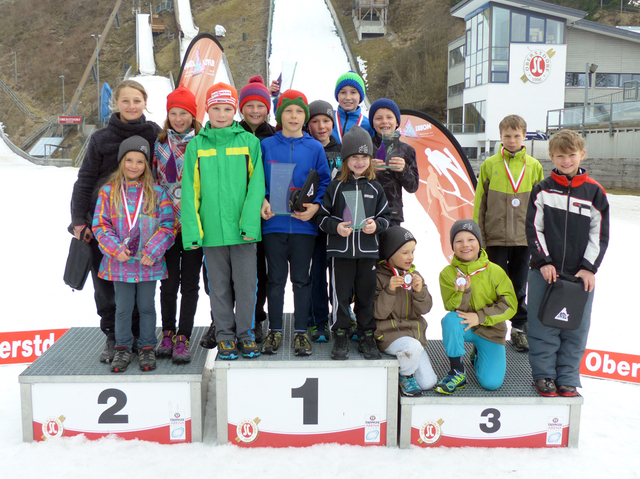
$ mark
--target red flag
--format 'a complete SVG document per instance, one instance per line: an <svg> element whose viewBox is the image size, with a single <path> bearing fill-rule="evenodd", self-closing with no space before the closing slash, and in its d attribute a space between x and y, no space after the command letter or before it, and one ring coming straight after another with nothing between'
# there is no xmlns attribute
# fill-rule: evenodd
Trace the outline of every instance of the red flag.
<svg viewBox="0 0 640 479"><path fill-rule="evenodd" d="M453 254L449 239L449 232L452 225L457 219L473 218L473 206L477 181L470 164L454 136L439 122L423 112L403 109L400 128L401 140L415 148L420 180L420 186L415 195L438 229L443 253L449 262Z"/></svg>
<svg viewBox="0 0 640 479"><path fill-rule="evenodd" d="M190 44L185 54L178 78L178 86L184 86L194 93L196 98L197 110L197 119L203 124L206 113L206 93L209 87L214 84L217 71L222 64L223 52L223 48L213 36L204 32L195 37Z"/></svg>

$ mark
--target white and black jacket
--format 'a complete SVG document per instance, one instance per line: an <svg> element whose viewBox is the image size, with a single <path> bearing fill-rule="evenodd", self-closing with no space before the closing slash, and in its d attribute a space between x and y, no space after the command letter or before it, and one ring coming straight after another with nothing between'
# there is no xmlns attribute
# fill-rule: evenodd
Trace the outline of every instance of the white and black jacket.
<svg viewBox="0 0 640 479"><path fill-rule="evenodd" d="M352 174L347 181L341 182L336 179L331 182L327 188L324 195L322 205L316 216L319 228L327 234L327 257L358 258L378 258L378 235L389 228L390 212L387 200L382 186L375 180L370 181L363 177L356 179ZM346 201L342 193L346 191L362 191L365 218L375 220L377 227L374 234L366 234L359 230L354 230L347 238L340 236L337 232L338 224L345 221L343 217L346 205Z"/></svg>
<svg viewBox="0 0 640 479"><path fill-rule="evenodd" d="M551 175L533 187L530 197L526 222L526 233L531 256L530 264L532 268L538 269L547 264L553 264L558 272L574 275L582 268L596 273L608 246L609 234L609 205L603 188L594 180L589 178L586 171L581 167L572 179L560 174L554 169Z"/></svg>

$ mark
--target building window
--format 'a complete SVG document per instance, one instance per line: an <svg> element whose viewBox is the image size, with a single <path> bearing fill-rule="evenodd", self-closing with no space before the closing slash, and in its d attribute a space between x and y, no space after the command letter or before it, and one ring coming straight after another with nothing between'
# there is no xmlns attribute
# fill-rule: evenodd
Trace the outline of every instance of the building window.
<svg viewBox="0 0 640 479"><path fill-rule="evenodd" d="M585 83L585 73L571 72L566 72L565 77L565 86L570 87L584 87Z"/></svg>
<svg viewBox="0 0 640 479"><path fill-rule="evenodd" d="M596 87L603 88L618 88L620 84L620 74L600 73L596 73Z"/></svg>
<svg viewBox="0 0 640 479"><path fill-rule="evenodd" d="M459 108L448 109L448 117L447 128L453 133L461 133L464 131L463 124L463 107L457 107Z"/></svg>
<svg viewBox="0 0 640 479"><path fill-rule="evenodd" d="M545 43L550 44L564 44L564 23L556 20L547 19L546 24L546 39Z"/></svg>
<svg viewBox="0 0 640 479"><path fill-rule="evenodd" d="M449 86L449 94L448 96L450 97L458 95L462 93L464 88L464 83L460 83L453 85Z"/></svg>
<svg viewBox="0 0 640 479"><path fill-rule="evenodd" d="M545 37L545 18L529 17L528 40L531 43L544 43Z"/></svg>
<svg viewBox="0 0 640 479"><path fill-rule="evenodd" d="M479 150L475 147L462 147L462 149L464 153L468 159L477 159L477 152Z"/></svg>
<svg viewBox="0 0 640 479"><path fill-rule="evenodd" d="M559 44L564 43L564 22L554 20L547 18L542 18L527 14L513 11L511 14L511 43L536 43Z"/></svg>
<svg viewBox="0 0 640 479"><path fill-rule="evenodd" d="M459 64L464 62L464 45L461 46L456 48L450 51L449 56L449 63L450 67L452 67Z"/></svg>
<svg viewBox="0 0 640 479"><path fill-rule="evenodd" d="M464 106L465 126L466 132L473 133L481 133L485 132L485 125L484 110L486 107L486 101L481 101L479 102L469 103Z"/></svg>
<svg viewBox="0 0 640 479"><path fill-rule="evenodd" d="M527 41L527 16L516 12L512 12L511 17L511 42L517 43L522 43Z"/></svg>

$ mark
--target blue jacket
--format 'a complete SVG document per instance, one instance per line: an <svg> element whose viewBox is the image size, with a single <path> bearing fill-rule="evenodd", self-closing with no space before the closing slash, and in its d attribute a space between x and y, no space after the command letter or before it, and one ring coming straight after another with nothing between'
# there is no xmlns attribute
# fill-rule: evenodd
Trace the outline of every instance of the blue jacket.
<svg viewBox="0 0 640 479"><path fill-rule="evenodd" d="M334 123L334 129L332 130L332 134L339 143L343 143L343 137L349 129L360 121L360 116L362 115L362 121L360 124L361 127L369 132L372 137L375 135L375 131L370 124L368 117L362 114L360 107L353 111L347 112L338 106L338 107L335 113L336 117L336 121ZM338 128L340 124L340 129Z"/></svg>
<svg viewBox="0 0 640 479"><path fill-rule="evenodd" d="M264 171L266 183L266 197L270 202L271 173L272 165L279 163L292 163L296 165L293 170L292 183L293 188L302 188L311 169L318 171L320 179L315 203L321 204L325 190L330 181L330 173L323 145L306 133L300 138L294 138L284 137L281 131L272 136L261 141L262 158L264 163ZM268 220L262 220L262 234L277 233L290 233L317 235L317 224L313 221L304 222L288 215L277 215Z"/></svg>

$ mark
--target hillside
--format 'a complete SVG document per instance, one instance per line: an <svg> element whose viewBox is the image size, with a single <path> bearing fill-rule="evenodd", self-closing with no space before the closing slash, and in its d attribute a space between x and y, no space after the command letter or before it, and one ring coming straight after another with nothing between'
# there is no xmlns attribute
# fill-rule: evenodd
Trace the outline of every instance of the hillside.
<svg viewBox="0 0 640 479"><path fill-rule="evenodd" d="M64 74L65 98L69 103L95 48L95 42L90 34L101 34L115 4L116 0L67 0L63 1L14 0L0 3L0 77L37 117L48 117L62 113L62 84L60 76ZM464 34L464 23L449 16L450 5L457 2L434 0L391 0L389 10L389 34L385 37L357 39L351 18L352 0L331 0L350 39L354 54L364 60L370 98L391 97L402 107L423 110L442 120L446 117L446 72L448 43ZM260 73L266 78L267 28L270 0L191 0L193 14L200 31L213 33L216 24L222 24L227 30L227 37L219 39L224 48L237 86L243 86L250 76ZM135 21L129 1L123 1L119 14L119 27L114 24L100 53L100 80L114 86L119 82L129 67L136 68L135 35ZM168 33L154 37L158 74L168 76L171 71L176 79L180 68L175 13L166 11L159 15ZM37 127L4 91L0 89L0 120L5 126L5 130L18 146ZM90 76L80 97L79 111L89 124L96 120L97 90L94 79ZM640 15L622 14L610 10L605 12L596 11L591 18L612 25L640 25ZM70 136L64 143L73 145L69 156L74 157L83 140ZM555 1L580 9L579 0Z"/></svg>

